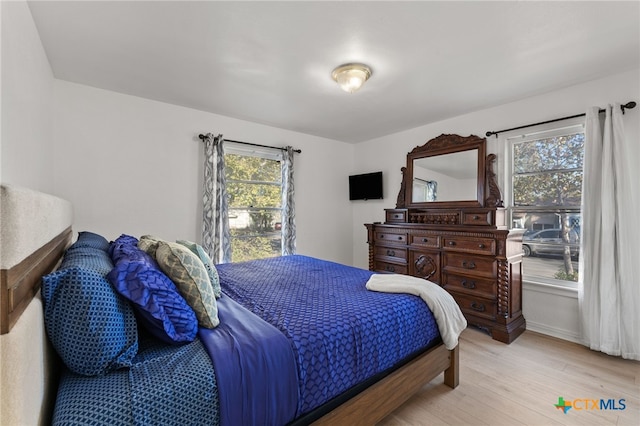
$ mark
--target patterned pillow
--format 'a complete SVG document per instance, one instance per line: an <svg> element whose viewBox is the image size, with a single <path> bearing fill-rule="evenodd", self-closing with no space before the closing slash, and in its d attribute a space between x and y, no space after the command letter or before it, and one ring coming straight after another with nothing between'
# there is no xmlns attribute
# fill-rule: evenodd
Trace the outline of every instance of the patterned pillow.
<svg viewBox="0 0 640 426"><path fill-rule="evenodd" d="M138 243L138 248L139 248L148 254L155 259L155 255L158 244L158 242L163 241L163 240L157 237L150 235L143 235L140 239Z"/></svg>
<svg viewBox="0 0 640 426"><path fill-rule="evenodd" d="M156 251L156 259L160 267L171 279L176 285L183 296L195 312L201 326L207 328L215 328L219 323L215 296L206 270L199 258L188 249L180 244L160 241Z"/></svg>
<svg viewBox="0 0 640 426"><path fill-rule="evenodd" d="M180 343L194 341L198 330L198 323L195 313L180 294L173 283L158 267L155 261L146 253L137 247L138 240L133 237L123 235L113 242L110 250L115 266L107 276L117 291L132 302L140 320L146 327L148 331L158 338L168 343Z"/></svg>
<svg viewBox="0 0 640 426"><path fill-rule="evenodd" d="M205 267L210 280L211 285L215 294L216 298L221 298L221 288L218 274L216 269L212 261L209 256L204 249L204 248L197 244L196 243L184 240L178 240L177 243L182 245L188 248L192 252L197 255Z"/></svg>
<svg viewBox="0 0 640 426"><path fill-rule="evenodd" d="M78 267L69 267L47 275L42 278L42 292L45 309L45 327L50 340L60 356L69 369L78 374L89 376L101 375L118 368L130 366L138 350L138 340L136 320L130 304L115 292L103 274L95 270Z"/></svg>
<svg viewBox="0 0 640 426"><path fill-rule="evenodd" d="M59 269L66 269L76 267L94 270L100 273L105 276L112 268L113 264L110 257L107 252L110 243L103 237L94 233L85 231L79 233L77 241L72 244L66 251L62 262Z"/></svg>
<svg viewBox="0 0 640 426"><path fill-rule="evenodd" d="M108 253L100 249L84 246L78 246L74 244L66 251L62 262L59 269L66 269L76 267L93 270L100 273L104 276L112 270L113 264Z"/></svg>
<svg viewBox="0 0 640 426"><path fill-rule="evenodd" d="M106 252L109 248L109 241L101 235L91 232L86 231L78 232L78 238L74 246L79 247L86 247L98 249Z"/></svg>

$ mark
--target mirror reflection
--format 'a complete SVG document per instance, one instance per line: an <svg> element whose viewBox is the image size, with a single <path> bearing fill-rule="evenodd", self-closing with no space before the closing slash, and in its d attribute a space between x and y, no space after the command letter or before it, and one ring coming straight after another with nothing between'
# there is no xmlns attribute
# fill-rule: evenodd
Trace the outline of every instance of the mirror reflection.
<svg viewBox="0 0 640 426"><path fill-rule="evenodd" d="M413 164L412 203L418 202L473 200L477 200L478 156L478 150L474 149L447 154L414 159Z"/></svg>

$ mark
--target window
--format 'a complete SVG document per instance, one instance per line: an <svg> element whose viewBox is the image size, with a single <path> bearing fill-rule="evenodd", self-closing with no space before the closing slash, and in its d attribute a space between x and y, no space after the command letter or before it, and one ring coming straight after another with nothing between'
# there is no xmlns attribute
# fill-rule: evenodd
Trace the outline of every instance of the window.
<svg viewBox="0 0 640 426"><path fill-rule="evenodd" d="M572 126L508 139L510 168L509 179L509 210L511 221L511 227L525 229L523 236L523 273L526 278L550 283L567 285L571 282L578 281L578 261L580 254L580 244L581 204L584 148L584 132L582 126Z"/></svg>
<svg viewBox="0 0 640 426"><path fill-rule="evenodd" d="M229 206L229 223L231 235L231 246L233 262L269 257L279 256L282 252L282 235L281 231L282 215L282 188L281 155L270 150L247 149L242 146L230 143L226 145L225 158L225 173Z"/></svg>

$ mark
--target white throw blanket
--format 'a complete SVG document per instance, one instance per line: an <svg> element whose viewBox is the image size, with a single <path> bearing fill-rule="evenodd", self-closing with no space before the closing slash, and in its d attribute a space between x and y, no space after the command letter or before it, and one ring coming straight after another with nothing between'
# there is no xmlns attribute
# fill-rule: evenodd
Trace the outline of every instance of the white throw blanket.
<svg viewBox="0 0 640 426"><path fill-rule="evenodd" d="M438 285L427 280L411 276L396 274L373 274L366 284L366 288L373 291L393 293L407 293L421 297L426 303L431 310L437 323L445 347L450 350L457 346L460 333L466 328L467 322L453 297Z"/></svg>

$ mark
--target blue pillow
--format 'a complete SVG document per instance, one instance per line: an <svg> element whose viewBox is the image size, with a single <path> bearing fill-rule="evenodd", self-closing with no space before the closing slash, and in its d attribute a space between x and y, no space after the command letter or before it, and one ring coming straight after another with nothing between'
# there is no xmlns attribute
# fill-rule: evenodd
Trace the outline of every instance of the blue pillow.
<svg viewBox="0 0 640 426"><path fill-rule="evenodd" d="M98 234L91 232L86 231L78 232L78 238L74 246L77 247L85 247L98 249L107 252L110 244L108 240L102 236Z"/></svg>
<svg viewBox="0 0 640 426"><path fill-rule="evenodd" d="M122 297L115 292L103 274L95 270L78 267L68 267L42 277L42 292L45 309L45 327L50 340L60 356L69 369L78 374L89 376L101 375L118 368L130 366L138 350L138 337L135 316L130 304Z"/></svg>
<svg viewBox="0 0 640 426"><path fill-rule="evenodd" d="M85 231L79 233L77 241L72 244L66 251L62 262L59 269L64 269L76 267L95 270L105 275L114 267L110 257L107 252L109 248L109 242L103 237L94 233Z"/></svg>
<svg viewBox="0 0 640 426"><path fill-rule="evenodd" d="M193 310L179 293L175 285L159 268L156 262L146 253L137 247L137 239L131 236L123 235L111 244L110 253L115 266L107 276L109 280L117 291L132 302L138 314L138 318L154 336L168 343L180 343L194 341L198 330L198 321Z"/></svg>
<svg viewBox="0 0 640 426"><path fill-rule="evenodd" d="M113 267L113 264L108 253L102 250L84 246L76 246L74 243L66 252L59 269L66 269L76 267L93 270L100 273L104 276L110 272Z"/></svg>

